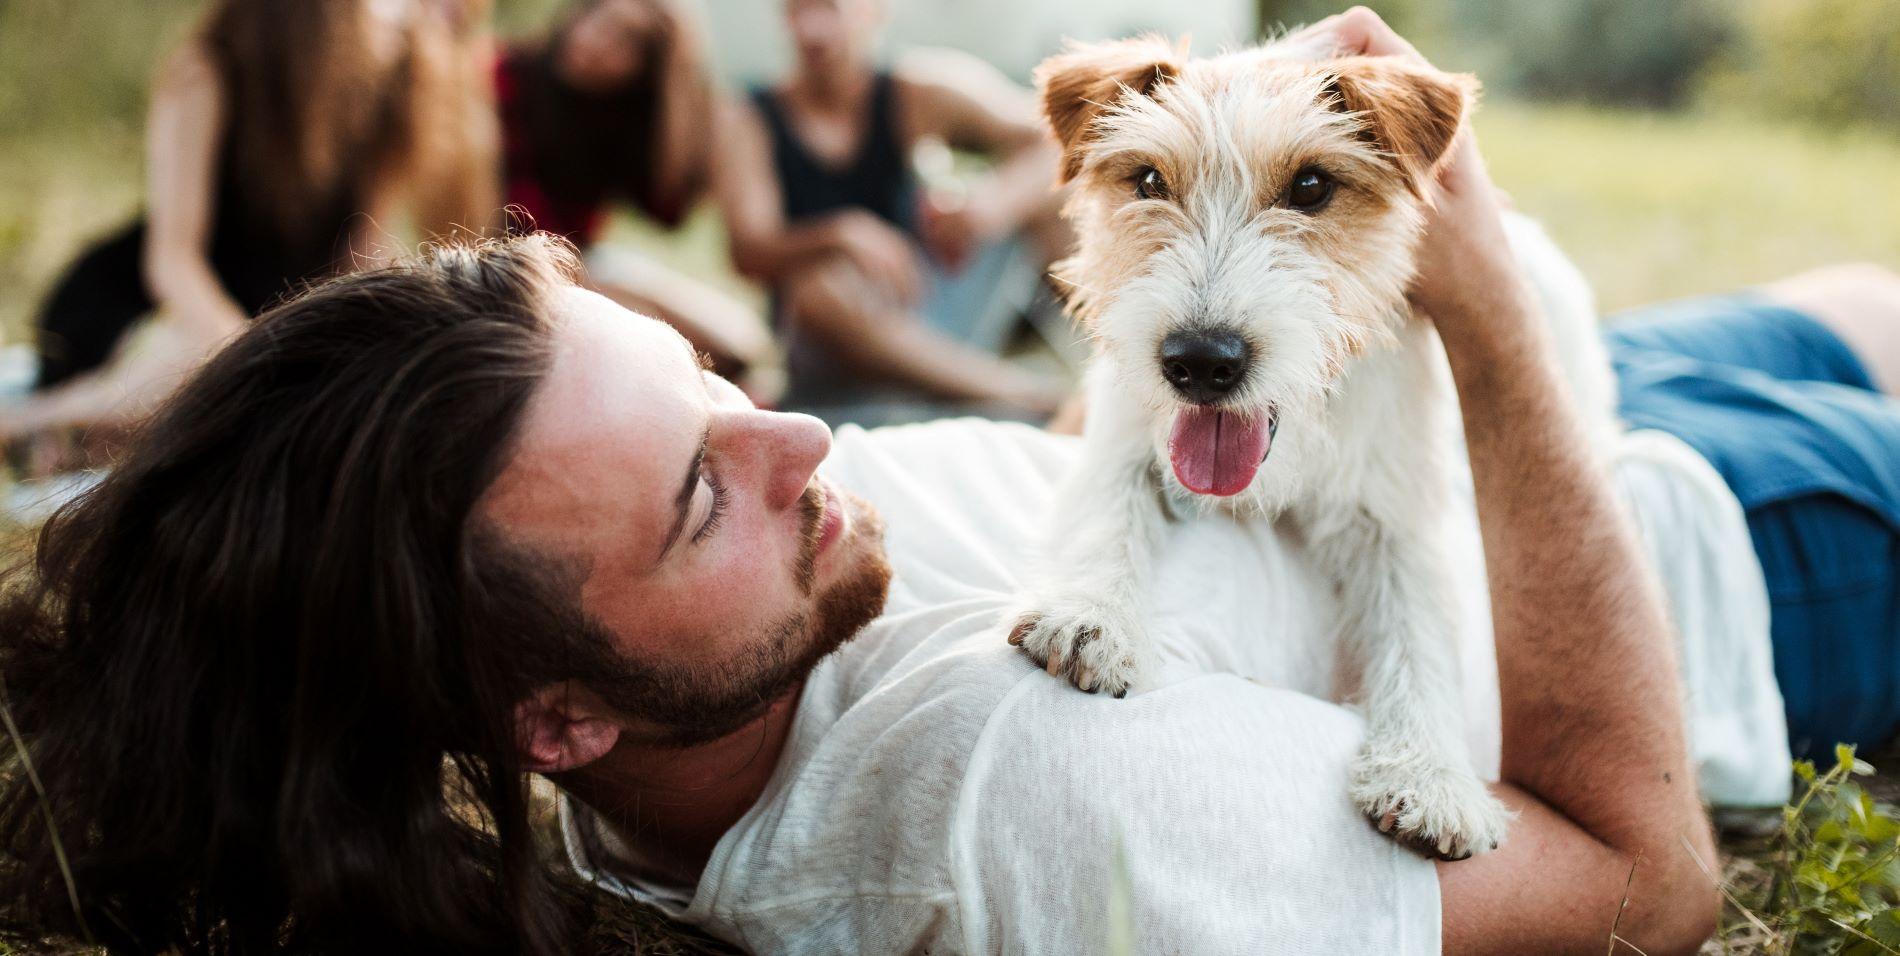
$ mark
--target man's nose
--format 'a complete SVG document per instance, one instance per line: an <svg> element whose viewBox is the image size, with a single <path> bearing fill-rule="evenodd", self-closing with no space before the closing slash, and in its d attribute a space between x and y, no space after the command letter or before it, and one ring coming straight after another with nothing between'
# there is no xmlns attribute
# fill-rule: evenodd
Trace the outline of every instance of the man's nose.
<svg viewBox="0 0 1900 956"><path fill-rule="evenodd" d="M757 452L757 462L762 474L765 504L775 510L793 506L808 486L818 466L828 454L831 446L831 433L823 422L809 415L766 411L748 411L744 416L750 444Z"/></svg>

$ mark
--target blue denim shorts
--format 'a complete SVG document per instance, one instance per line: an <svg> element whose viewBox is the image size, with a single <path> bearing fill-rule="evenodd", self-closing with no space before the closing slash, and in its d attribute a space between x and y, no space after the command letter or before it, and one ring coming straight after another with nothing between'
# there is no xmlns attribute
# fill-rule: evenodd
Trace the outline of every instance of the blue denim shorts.
<svg viewBox="0 0 1900 956"><path fill-rule="evenodd" d="M1681 301L1608 318L1605 336L1619 378L1621 414L1632 427L1666 430L1696 449L1721 474L1744 508L1769 592L1774 660L1795 753L1826 759L1836 741L1876 747L1900 730L1900 401L1880 393L1856 355L1827 328L1804 314L1747 295Z"/></svg>

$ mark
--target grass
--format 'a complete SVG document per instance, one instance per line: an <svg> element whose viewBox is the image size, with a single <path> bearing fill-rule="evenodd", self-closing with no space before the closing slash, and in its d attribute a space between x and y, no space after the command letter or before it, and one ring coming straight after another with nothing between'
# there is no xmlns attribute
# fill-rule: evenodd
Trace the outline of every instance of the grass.
<svg viewBox="0 0 1900 956"><path fill-rule="evenodd" d="M1663 115L1497 101L1486 104L1476 122L1495 177L1521 208L1541 219L1590 276L1606 311L1679 295L1732 289L1831 261L1869 260L1900 268L1900 134L1871 131L1828 132L1745 116ZM25 341L33 310L65 261L83 244L137 212L143 190L135 84L149 58L192 7L175 0L127 9L111 31L73 31L67 60L131 59L91 114L62 107L99 91L72 85L85 79L13 68L0 80L0 305L0 339ZM1722 869L1731 893L1721 936L1705 953L1894 952L1893 888L1900 879L1900 828L1889 803L1900 791L1895 779L1860 775L1850 754L1842 769L1812 775L1807 798L1766 840L1726 842ZM735 282L723 263L723 242L715 221L702 214L682 233L669 237L624 221L615 235L718 282ZM20 63L28 27L64 28L67 5L49 0L0 1L0 62ZM649 923L630 935L666 945L665 934ZM0 954L45 949L0 943Z"/></svg>
<svg viewBox="0 0 1900 956"><path fill-rule="evenodd" d="M1798 762L1794 768L1802 786L1795 802L1782 810L1780 825L1756 843L1730 847L1724 873L1724 904L1720 934L1702 952L1768 954L1840 953L1849 956L1900 955L1900 832L1900 811L1876 792L1892 796L1893 780L1879 778L1873 765L1858 758L1852 747L1838 746L1835 766L1823 774L1811 762Z"/></svg>
<svg viewBox="0 0 1900 956"><path fill-rule="evenodd" d="M1605 311L1676 296L1728 290L1825 263L1864 259L1900 268L1900 134L1870 130L1828 131L1741 116L1670 115L1492 101L1480 110L1475 124L1494 177L1522 209L1541 219L1592 281Z"/></svg>
<svg viewBox="0 0 1900 956"><path fill-rule="evenodd" d="M1869 260L1900 268L1900 135L1870 131L1831 132L1738 116L1668 115L1492 101L1479 114L1477 124L1494 176L1521 208L1541 219L1589 276L1606 311L1687 294L1728 290L1829 262ZM89 125L63 124L37 135L12 137L0 157L0 336L22 342L37 302L78 247L135 214L142 197L139 132L134 123L110 119ZM723 240L712 217L701 215L680 235L666 237L632 223L619 223L618 235L729 287L737 282L723 263Z"/></svg>

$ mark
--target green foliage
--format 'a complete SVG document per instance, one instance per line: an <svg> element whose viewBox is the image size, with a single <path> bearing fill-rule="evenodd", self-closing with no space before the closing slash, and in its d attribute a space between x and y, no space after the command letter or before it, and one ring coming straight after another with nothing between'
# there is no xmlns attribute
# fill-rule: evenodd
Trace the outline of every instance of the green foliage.
<svg viewBox="0 0 1900 956"><path fill-rule="evenodd" d="M1893 807L1877 803L1857 779L1874 775L1874 767L1856 757L1852 746L1837 746L1837 765L1822 775L1810 761L1797 762L1794 770L1806 788L1800 799L1782 810L1782 826L1759 861L1761 872L1743 888L1731 890L1725 938L1747 937L1751 951L1769 954L1900 954L1900 847L1900 823Z"/></svg>
<svg viewBox="0 0 1900 956"><path fill-rule="evenodd" d="M1732 5L1724 0L1562 0L1558 2L1525 2L1521 0L1452 0L1453 47L1473 51L1479 68L1490 85L1541 98L1665 107L1681 104L1693 91L1697 76L1730 39L1734 30Z"/></svg>
<svg viewBox="0 0 1900 956"><path fill-rule="evenodd" d="M1834 125L1869 122L1900 125L1900 0L1750 0L1743 7L1741 40L1721 56L1705 84L1705 96L1719 105Z"/></svg>

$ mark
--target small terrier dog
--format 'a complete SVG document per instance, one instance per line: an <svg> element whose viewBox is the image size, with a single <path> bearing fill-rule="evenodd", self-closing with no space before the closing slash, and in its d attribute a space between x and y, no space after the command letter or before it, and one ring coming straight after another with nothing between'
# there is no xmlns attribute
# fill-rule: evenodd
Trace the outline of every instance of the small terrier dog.
<svg viewBox="0 0 1900 956"><path fill-rule="evenodd" d="M1181 48L1148 38L1072 47L1036 71L1046 117L1063 150L1062 179L1076 184L1065 211L1079 235L1077 252L1056 268L1073 313L1093 337L1082 457L1060 496L1044 567L1023 597L1010 640L1050 671L1085 690L1123 695L1154 666L1143 623L1151 555L1172 509L1266 515L1296 530L1339 589L1343 634L1369 730L1350 783L1351 798L1382 830L1430 855L1457 860L1498 846L1510 816L1485 788L1466 749L1459 681L1457 604L1439 524L1449 506L1456 402L1436 332L1407 305L1428 188L1476 93L1476 80L1393 58L1318 58L1272 45L1190 61ZM1508 224L1514 249L1553 326L1577 400L1594 430L1613 428L1612 384L1584 280L1534 224L1514 214Z"/></svg>

